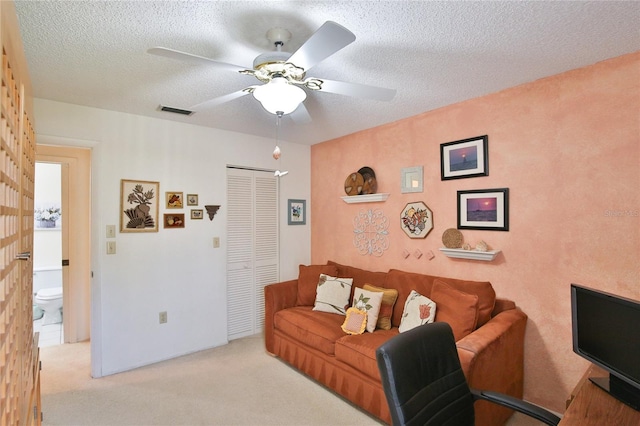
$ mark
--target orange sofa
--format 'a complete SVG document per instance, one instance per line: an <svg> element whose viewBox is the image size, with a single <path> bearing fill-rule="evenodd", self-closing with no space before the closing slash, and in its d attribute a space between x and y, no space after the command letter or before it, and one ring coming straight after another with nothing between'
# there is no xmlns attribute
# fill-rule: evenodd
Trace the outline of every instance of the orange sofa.
<svg viewBox="0 0 640 426"><path fill-rule="evenodd" d="M372 272L330 261L327 265L301 266L298 279L265 286L265 343L267 352L278 357L383 421L390 424L390 417L376 362L375 351L383 342L397 334L407 296L413 289L436 302L436 321L447 321L456 329L458 352L465 375L471 387L497 391L521 398L523 391L523 372L524 338L527 317L512 301L497 298L490 283L432 276L393 269L387 272ZM352 295L354 289L368 284L398 291L398 296L391 312L391 330L377 329L372 333L349 335L340 329L345 317L337 314L313 311L313 298L320 273L343 278L353 278ZM476 425L503 425L513 411L480 400L476 405ZM433 287L449 289L448 296L432 294Z"/></svg>

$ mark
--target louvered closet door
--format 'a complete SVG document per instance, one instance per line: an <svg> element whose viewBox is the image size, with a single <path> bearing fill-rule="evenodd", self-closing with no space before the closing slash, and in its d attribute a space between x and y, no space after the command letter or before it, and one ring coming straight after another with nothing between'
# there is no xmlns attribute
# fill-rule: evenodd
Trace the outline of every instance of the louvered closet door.
<svg viewBox="0 0 640 426"><path fill-rule="evenodd" d="M227 289L228 339L230 340L262 332L264 323L264 286L277 282L279 278L278 213L278 180L272 173L244 169L228 168L227 173L228 220L227 227L228 248L227 253Z"/></svg>

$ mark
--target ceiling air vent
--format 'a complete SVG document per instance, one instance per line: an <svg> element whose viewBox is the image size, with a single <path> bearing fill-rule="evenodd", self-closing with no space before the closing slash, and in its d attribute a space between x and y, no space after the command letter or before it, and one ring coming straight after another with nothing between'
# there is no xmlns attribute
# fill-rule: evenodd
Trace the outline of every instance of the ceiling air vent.
<svg viewBox="0 0 640 426"><path fill-rule="evenodd" d="M161 105L160 106L160 110L162 111L169 112L177 114L186 115L188 116L193 114L194 112L193 111L177 108Z"/></svg>

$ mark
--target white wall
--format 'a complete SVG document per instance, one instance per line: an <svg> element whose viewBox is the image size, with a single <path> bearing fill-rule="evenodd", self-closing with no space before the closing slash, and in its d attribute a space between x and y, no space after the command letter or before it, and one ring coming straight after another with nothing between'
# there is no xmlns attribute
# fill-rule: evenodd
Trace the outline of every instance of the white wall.
<svg viewBox="0 0 640 426"><path fill-rule="evenodd" d="M44 140L66 141L61 144L92 146L92 152L92 316L92 374L99 377L226 343L226 165L238 165L267 169L279 168L271 156L275 141L269 136L262 138L220 130L39 99L34 100L37 137ZM218 204L222 206L213 220L186 220L185 229L161 229L156 233L116 233L116 255L106 255L105 227L112 224L119 228L120 179L136 179L160 182L160 196L163 201L165 190L199 194L199 209L206 204ZM297 278L298 264L310 262L310 217L307 211L307 226L288 226L285 212L288 198L310 200L310 147L281 141L283 167L291 172L281 180L281 280ZM160 311L168 311L168 323L160 325L157 318ZM221 248L213 249L213 236L221 237ZM184 213L188 218L189 208L185 206ZM161 203L160 218L165 210Z"/></svg>

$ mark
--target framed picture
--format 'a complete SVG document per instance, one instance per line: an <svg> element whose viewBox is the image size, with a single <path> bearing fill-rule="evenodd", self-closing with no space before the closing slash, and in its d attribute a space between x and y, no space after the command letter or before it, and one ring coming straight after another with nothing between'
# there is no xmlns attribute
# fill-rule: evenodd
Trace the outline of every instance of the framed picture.
<svg viewBox="0 0 640 426"><path fill-rule="evenodd" d="M159 182L149 181L121 179L120 209L120 232L158 232L159 227L158 220L158 206Z"/></svg>
<svg viewBox="0 0 640 426"><path fill-rule="evenodd" d="M190 206L197 206L198 204L198 195L196 194L187 194L187 205Z"/></svg>
<svg viewBox="0 0 640 426"><path fill-rule="evenodd" d="M415 202L411 203L408 203L403 209L400 217L401 227L407 236L414 239L425 238L433 228L433 213L425 203L421 202Z"/></svg>
<svg viewBox="0 0 640 426"><path fill-rule="evenodd" d="M191 212L191 219L195 219L198 220L203 219L203 210L201 209L192 209Z"/></svg>
<svg viewBox="0 0 640 426"><path fill-rule="evenodd" d="M446 180L484 176L488 176L488 135L445 143L440 145L441 161L441 180Z"/></svg>
<svg viewBox="0 0 640 426"><path fill-rule="evenodd" d="M185 217L184 213L164 213L164 228L185 228Z"/></svg>
<svg viewBox="0 0 640 426"><path fill-rule="evenodd" d="M288 199L288 225L306 225L306 200L302 200Z"/></svg>
<svg viewBox="0 0 640 426"><path fill-rule="evenodd" d="M36 208L34 211L35 229L60 229L61 225L61 208L57 205L48 205L50 206Z"/></svg>
<svg viewBox="0 0 640 426"><path fill-rule="evenodd" d="M166 208L173 209L179 209L183 208L183 193L181 192L166 192Z"/></svg>
<svg viewBox="0 0 640 426"><path fill-rule="evenodd" d="M416 166L418 167L403 168L401 172L401 193L419 193L423 192L423 166Z"/></svg>
<svg viewBox="0 0 640 426"><path fill-rule="evenodd" d="M508 188L500 188L496 189L457 191L457 229L464 229L487 230L505 231L509 231L509 202L508 200L509 192Z"/></svg>

